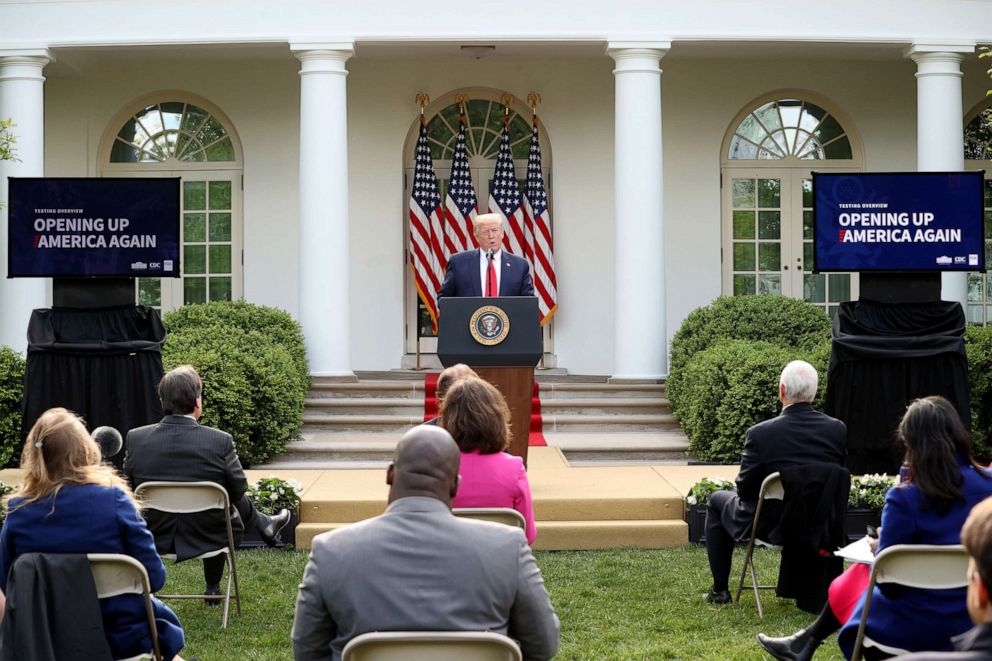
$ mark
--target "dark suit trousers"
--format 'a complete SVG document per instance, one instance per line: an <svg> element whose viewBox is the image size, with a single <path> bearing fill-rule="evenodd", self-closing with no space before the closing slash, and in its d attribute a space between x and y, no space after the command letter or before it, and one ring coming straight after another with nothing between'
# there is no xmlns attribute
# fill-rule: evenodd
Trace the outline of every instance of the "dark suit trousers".
<svg viewBox="0 0 992 661"><path fill-rule="evenodd" d="M735 541L722 522L722 513L726 507L735 507L738 497L735 491L716 491L709 499L705 525L706 546L713 582L713 590L719 591L728 589L729 578Z"/></svg>
<svg viewBox="0 0 992 661"><path fill-rule="evenodd" d="M244 530L248 530L263 522L264 515L260 515L254 507L248 497L245 495L233 504L238 516L243 520ZM218 585L222 579L225 563L224 554L203 559L204 576L205 582L208 586ZM240 544L243 534L239 526L233 526L234 541L236 545Z"/></svg>

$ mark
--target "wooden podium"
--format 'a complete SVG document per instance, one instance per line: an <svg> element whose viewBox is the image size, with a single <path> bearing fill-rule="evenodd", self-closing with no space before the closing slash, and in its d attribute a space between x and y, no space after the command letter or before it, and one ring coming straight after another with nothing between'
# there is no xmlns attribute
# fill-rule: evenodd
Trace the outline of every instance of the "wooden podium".
<svg viewBox="0 0 992 661"><path fill-rule="evenodd" d="M465 363L474 369L480 376L500 390L506 400L511 416L511 432L510 453L522 457L526 466L533 390L534 368L543 352L543 343L539 320L537 299L533 297L460 297L441 299L437 354L442 364L447 367L457 363Z"/></svg>

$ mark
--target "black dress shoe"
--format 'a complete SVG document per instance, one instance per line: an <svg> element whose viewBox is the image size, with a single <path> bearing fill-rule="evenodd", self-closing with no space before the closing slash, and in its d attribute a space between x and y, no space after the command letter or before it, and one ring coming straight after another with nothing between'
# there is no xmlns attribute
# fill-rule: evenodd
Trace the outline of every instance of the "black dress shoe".
<svg viewBox="0 0 992 661"><path fill-rule="evenodd" d="M808 661L812 659L815 651L822 642L814 639L806 629L788 637L772 638L759 633L757 639L759 643L771 656L781 661Z"/></svg>
<svg viewBox="0 0 992 661"><path fill-rule="evenodd" d="M219 584L215 585L207 585L203 593L207 596L221 596L221 589ZM203 599L208 606L217 606L221 604L222 599Z"/></svg>
<svg viewBox="0 0 992 661"><path fill-rule="evenodd" d="M728 589L719 591L711 590L704 595L705 601L712 604L727 604L732 602L732 598Z"/></svg>
<svg viewBox="0 0 992 661"><path fill-rule="evenodd" d="M259 536L267 545L271 547L276 545L279 541L279 534L288 523L290 519L290 511L287 509L282 509L277 514L267 517L267 521L262 525L257 528Z"/></svg>

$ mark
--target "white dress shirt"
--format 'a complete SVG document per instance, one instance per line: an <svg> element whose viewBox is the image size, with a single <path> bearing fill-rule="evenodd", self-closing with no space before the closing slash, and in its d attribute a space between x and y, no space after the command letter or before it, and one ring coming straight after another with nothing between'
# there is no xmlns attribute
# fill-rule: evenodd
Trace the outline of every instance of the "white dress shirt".
<svg viewBox="0 0 992 661"><path fill-rule="evenodd" d="M488 261L485 250L479 249L480 259L480 270L481 292L484 297L486 293ZM496 278L497 289L493 296L498 296L499 289L499 285L501 281L501 264L502 250L501 248L493 253L493 260Z"/></svg>

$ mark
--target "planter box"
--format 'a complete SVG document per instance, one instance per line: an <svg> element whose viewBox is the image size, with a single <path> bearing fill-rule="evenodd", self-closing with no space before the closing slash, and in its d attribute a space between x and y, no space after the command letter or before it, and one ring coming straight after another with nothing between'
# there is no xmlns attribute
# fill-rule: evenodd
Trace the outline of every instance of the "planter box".
<svg viewBox="0 0 992 661"><path fill-rule="evenodd" d="M881 521L881 510L876 510L864 508L848 509L845 521L845 530L847 537L849 543L857 540L865 536L867 526L870 525L877 529L880 525Z"/></svg>
<svg viewBox="0 0 992 661"><path fill-rule="evenodd" d="M707 505L693 505L687 506L685 517L688 524L688 539L689 543L705 543L705 524Z"/></svg>
<svg viewBox="0 0 992 661"><path fill-rule="evenodd" d="M288 545L295 547L295 531L299 521L298 512L294 510L291 513L290 519L285 528L281 532L280 537L280 541L274 548L284 548ZM251 531L246 530L238 549L268 548L264 541L262 541L258 535L256 529L249 530Z"/></svg>

